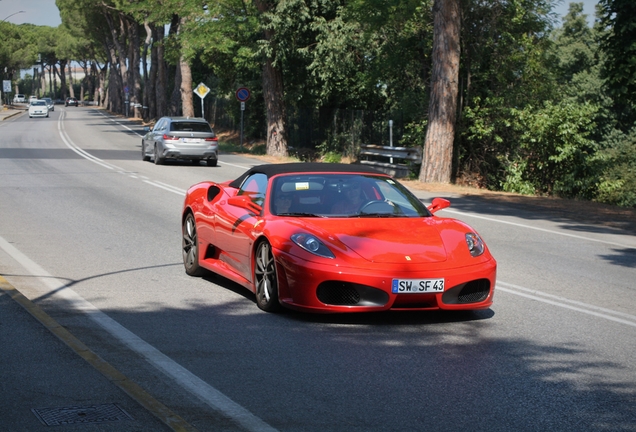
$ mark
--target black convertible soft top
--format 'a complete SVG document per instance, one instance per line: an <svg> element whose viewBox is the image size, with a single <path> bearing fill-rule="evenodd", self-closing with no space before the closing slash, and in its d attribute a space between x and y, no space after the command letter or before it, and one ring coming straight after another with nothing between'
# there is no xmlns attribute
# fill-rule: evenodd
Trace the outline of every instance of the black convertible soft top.
<svg viewBox="0 0 636 432"><path fill-rule="evenodd" d="M229 186L238 189L242 184L245 178L255 173L263 173L269 178L275 175L281 174L310 172L313 173L326 173L330 172L345 173L368 173L386 175L386 174L375 169L364 165L328 163L310 162L308 163L298 162L296 163L270 164L259 165L251 168L229 184Z"/></svg>

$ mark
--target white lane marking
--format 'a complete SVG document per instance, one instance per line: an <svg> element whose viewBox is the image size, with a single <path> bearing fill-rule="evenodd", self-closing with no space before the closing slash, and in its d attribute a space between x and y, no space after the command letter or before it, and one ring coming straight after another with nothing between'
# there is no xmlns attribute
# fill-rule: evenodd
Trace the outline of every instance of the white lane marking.
<svg viewBox="0 0 636 432"><path fill-rule="evenodd" d="M185 196L186 192L186 191L170 185L157 181L144 180L144 183L160 188L179 195Z"/></svg>
<svg viewBox="0 0 636 432"><path fill-rule="evenodd" d="M115 118L109 116L105 114L100 110L96 110L98 113L105 117L109 120L132 132L139 137L143 137L143 135L141 135L136 132L135 131L124 124L120 122Z"/></svg>
<svg viewBox="0 0 636 432"><path fill-rule="evenodd" d="M61 138L67 147L82 157L90 161L108 169L113 170L118 170L122 171L122 169L114 165L108 163L90 154L73 144L72 140L70 138L66 132L62 121L65 116L66 112L62 110L62 112L58 118L58 131Z"/></svg>
<svg viewBox="0 0 636 432"><path fill-rule="evenodd" d="M253 166L244 166L235 164L227 163L229 162L218 161L219 164L231 166L242 169L247 170L251 168Z"/></svg>
<svg viewBox="0 0 636 432"><path fill-rule="evenodd" d="M496 281L496 291L501 291L523 297L583 313L630 326L636 327L636 316L612 310L573 300L543 292L500 281Z"/></svg>
<svg viewBox="0 0 636 432"><path fill-rule="evenodd" d="M631 246L619 243L606 241L578 235L552 230L536 227L529 225L517 223L489 217L481 216L475 214L462 212L461 211L445 209L442 211L456 214L458 215L467 216L479 219L505 224L523 228L535 230L574 238L616 246L628 249L636 249L636 246Z"/></svg>
<svg viewBox="0 0 636 432"><path fill-rule="evenodd" d="M48 293L56 297L60 297L67 301L72 309L82 312L108 332L135 352L143 357L152 365L174 380L182 387L188 390L214 409L221 412L249 431L262 432L275 432L274 428L247 410L152 346L111 318L64 284L64 282L54 277L0 236L0 247L49 289Z"/></svg>

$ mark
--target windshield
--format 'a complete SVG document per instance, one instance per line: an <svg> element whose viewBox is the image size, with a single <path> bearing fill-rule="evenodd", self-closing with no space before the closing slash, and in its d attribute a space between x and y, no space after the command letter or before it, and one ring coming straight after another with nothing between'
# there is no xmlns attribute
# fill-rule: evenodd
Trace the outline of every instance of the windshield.
<svg viewBox="0 0 636 432"><path fill-rule="evenodd" d="M340 173L336 174L301 174L278 176L273 179L271 191L270 210L273 214L281 216L335 217L376 217L380 218L397 217L427 217L431 215L425 205L407 189L392 178L382 176Z"/></svg>
<svg viewBox="0 0 636 432"><path fill-rule="evenodd" d="M42 106L47 104L42 100L35 100L31 102L31 105L36 106Z"/></svg>

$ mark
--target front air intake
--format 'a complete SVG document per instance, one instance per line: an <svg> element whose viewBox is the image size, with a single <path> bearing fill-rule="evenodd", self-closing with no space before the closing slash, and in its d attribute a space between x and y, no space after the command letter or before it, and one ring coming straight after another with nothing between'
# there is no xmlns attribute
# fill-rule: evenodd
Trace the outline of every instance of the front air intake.
<svg viewBox="0 0 636 432"><path fill-rule="evenodd" d="M478 279L452 288L448 290L443 294L442 299L443 303L448 304L463 304L478 303L487 299L490 292L490 281L487 279Z"/></svg>
<svg viewBox="0 0 636 432"><path fill-rule="evenodd" d="M389 301L389 295L385 292L369 286L346 282L334 281L327 281L320 284L317 289L316 294L318 300L327 305L344 306L383 306Z"/></svg>

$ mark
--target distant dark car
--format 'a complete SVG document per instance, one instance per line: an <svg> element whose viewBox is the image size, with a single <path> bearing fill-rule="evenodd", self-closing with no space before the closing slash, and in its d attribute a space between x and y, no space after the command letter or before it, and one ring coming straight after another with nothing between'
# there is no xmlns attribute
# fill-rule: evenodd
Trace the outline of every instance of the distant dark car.
<svg viewBox="0 0 636 432"><path fill-rule="evenodd" d="M73 106L77 107L78 105L78 101L77 99L72 97L68 97L65 101L65 106Z"/></svg>
<svg viewBox="0 0 636 432"><path fill-rule="evenodd" d="M191 160L197 163L203 160L210 166L216 166L218 161L218 139L207 121L201 118L185 117L161 117L152 130L146 128L147 132L142 139L142 160L149 161L152 157L157 165L163 164L166 159L184 159Z"/></svg>

